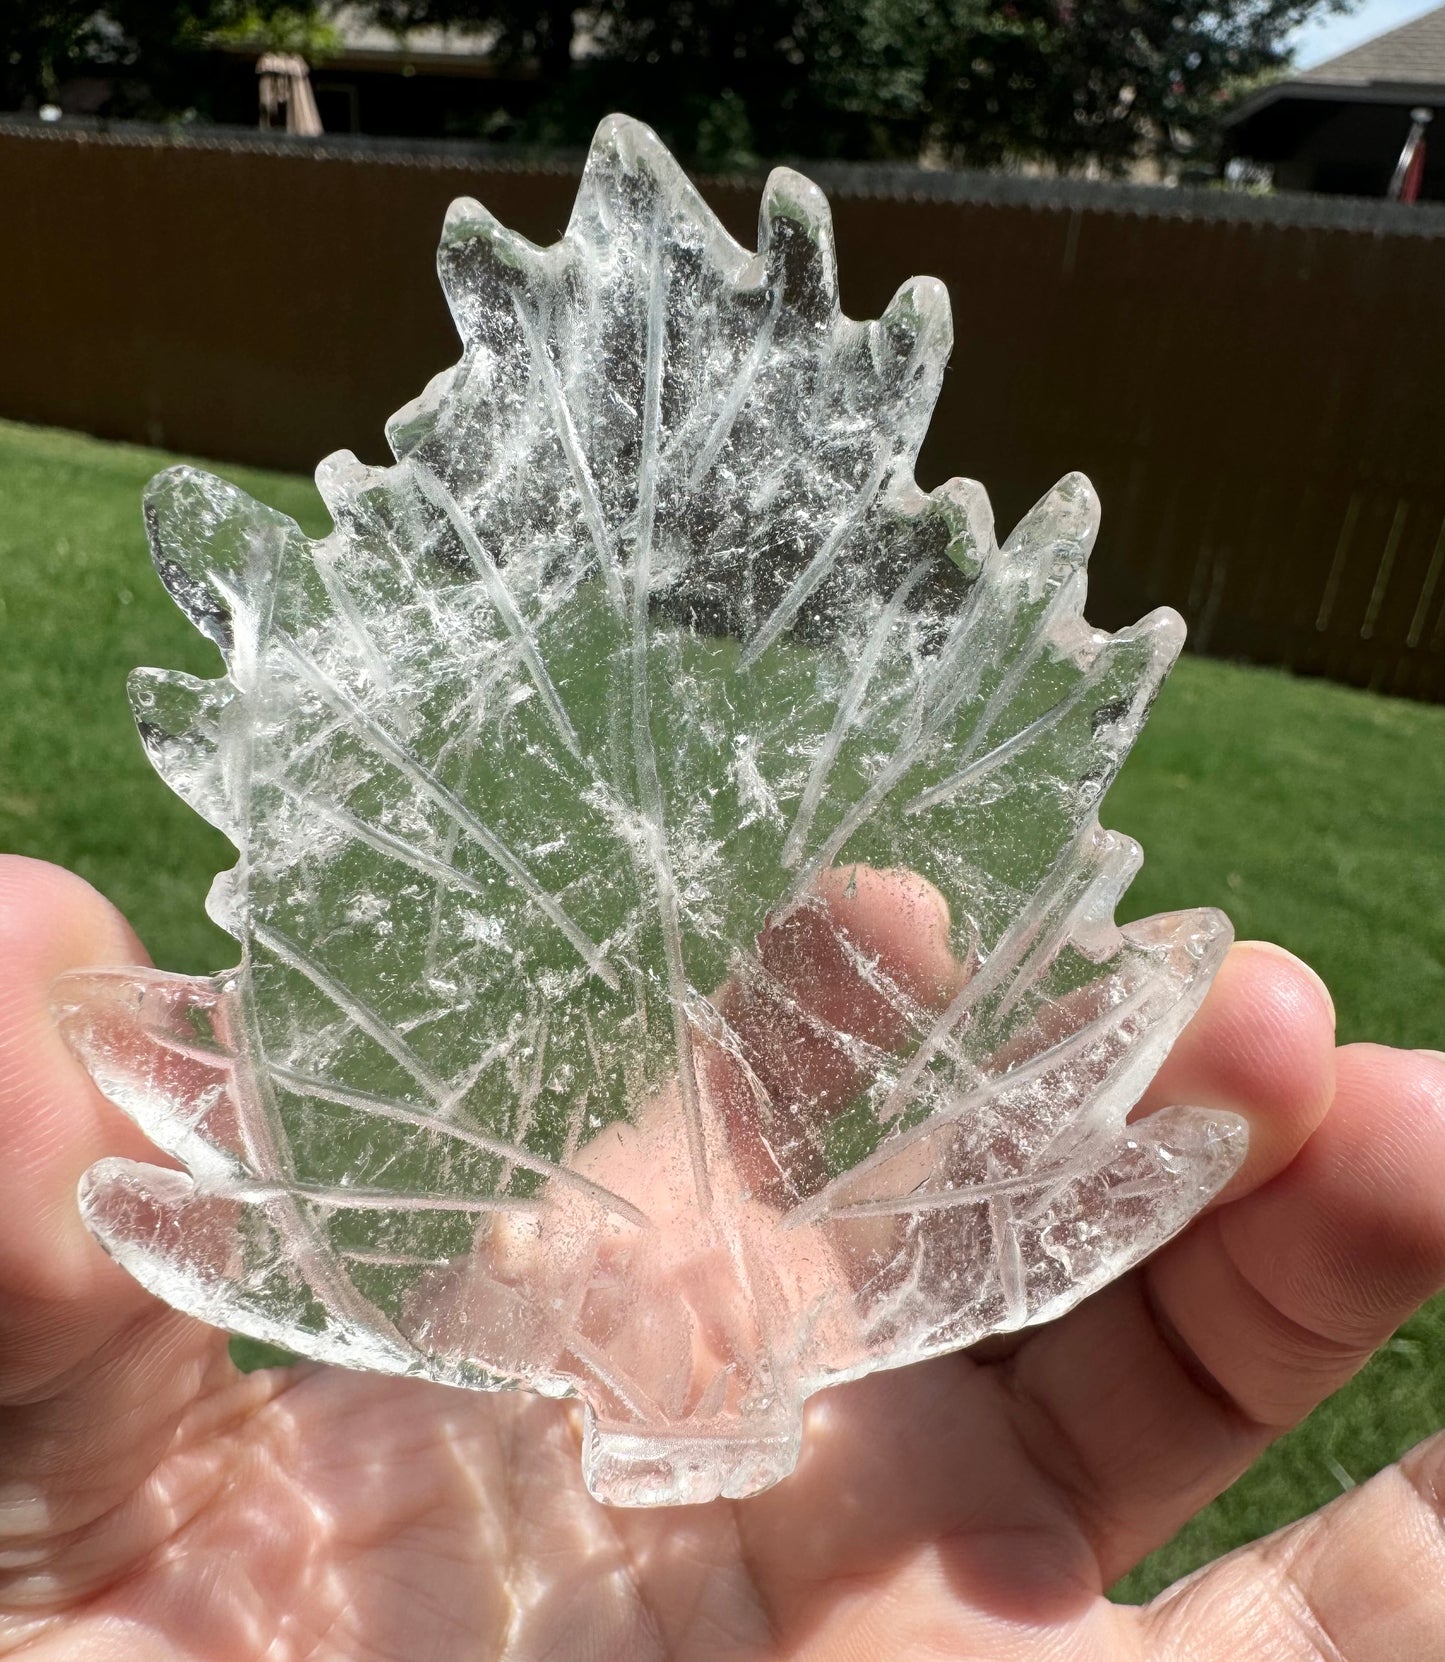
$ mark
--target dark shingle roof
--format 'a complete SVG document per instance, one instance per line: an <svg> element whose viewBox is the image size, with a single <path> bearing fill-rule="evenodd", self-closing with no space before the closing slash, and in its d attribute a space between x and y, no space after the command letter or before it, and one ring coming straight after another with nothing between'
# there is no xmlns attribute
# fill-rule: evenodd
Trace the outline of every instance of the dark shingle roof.
<svg viewBox="0 0 1445 1662"><path fill-rule="evenodd" d="M1292 78L1295 84L1318 85L1348 85L1430 83L1445 83L1445 4L1422 16L1365 42Z"/></svg>

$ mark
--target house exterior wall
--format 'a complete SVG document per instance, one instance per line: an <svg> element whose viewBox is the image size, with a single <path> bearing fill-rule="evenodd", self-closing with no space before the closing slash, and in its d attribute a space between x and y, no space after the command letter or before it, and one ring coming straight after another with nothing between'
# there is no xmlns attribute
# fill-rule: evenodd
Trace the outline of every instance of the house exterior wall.
<svg viewBox="0 0 1445 1662"><path fill-rule="evenodd" d="M1411 126L1410 104L1283 98L1238 127L1231 136L1234 153L1272 164L1277 189L1383 199ZM1440 124L1429 137L1420 200L1445 201L1445 89L1440 89ZM1431 108L1430 97L1422 95L1416 103Z"/></svg>

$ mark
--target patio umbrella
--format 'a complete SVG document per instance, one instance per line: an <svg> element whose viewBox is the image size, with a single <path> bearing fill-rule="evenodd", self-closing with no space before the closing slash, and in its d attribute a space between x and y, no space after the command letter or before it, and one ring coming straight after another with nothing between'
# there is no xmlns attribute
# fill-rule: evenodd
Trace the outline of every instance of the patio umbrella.
<svg viewBox="0 0 1445 1662"><path fill-rule="evenodd" d="M290 54L268 53L261 56L256 67L260 80L260 127L265 128L284 127L288 133L309 136L319 136L323 131L309 79L308 66L302 57Z"/></svg>
<svg viewBox="0 0 1445 1662"><path fill-rule="evenodd" d="M1417 200L1424 171L1426 155L1426 129L1431 121L1433 112L1425 108L1415 108L1410 111L1412 124L1387 191L1389 199L1410 203Z"/></svg>

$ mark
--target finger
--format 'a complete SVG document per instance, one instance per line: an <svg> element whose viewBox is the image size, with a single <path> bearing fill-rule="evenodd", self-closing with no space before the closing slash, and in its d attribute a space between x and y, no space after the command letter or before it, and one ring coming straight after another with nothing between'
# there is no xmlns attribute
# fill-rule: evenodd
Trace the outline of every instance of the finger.
<svg viewBox="0 0 1445 1662"><path fill-rule="evenodd" d="M527 1378L543 1372L578 1380L603 1428L671 1421L736 1427L769 1419L755 1443L782 1446L796 1431L796 1403L767 1374L777 1347L797 1347L801 1330L816 1347L852 1354L857 1340L849 1310L833 1295L845 1272L828 1245L807 1232L786 1233L778 1210L824 1171L821 1132L828 1116L854 1095L877 1050L896 1047L955 994L964 971L950 951L948 907L936 889L915 874L854 866L823 872L802 902L765 924L755 959L714 994L710 1009L722 1018L694 1029L710 1184L728 1191L726 1239L696 1203L695 1173L680 1082L667 1086L577 1150L539 1212L486 1219L471 1257L423 1278L402 1317L406 1333L430 1348L485 1358L488 1366ZM609 1458L599 1451L588 1480L615 1489Z"/></svg>
<svg viewBox="0 0 1445 1662"><path fill-rule="evenodd" d="M1182 1034L1130 1118L1139 1119L1165 1106L1182 1105L1222 1109L1245 1116L1250 1131L1245 1162L1215 1203L1225 1204L1256 1188L1286 1166L1324 1118L1334 1093L1334 1004L1324 983L1308 965L1271 942L1238 942L1229 953L1199 1013Z"/></svg>
<svg viewBox="0 0 1445 1662"><path fill-rule="evenodd" d="M1211 1079L1207 1045L1179 1059L1175 1078L1193 1096L1233 1106L1261 1130L1266 1155L1250 1176L1254 1191L1210 1213L1135 1273L1028 1340L1005 1366L1041 1467L1072 1494L1111 1580L1173 1531L1239 1474L1260 1449L1340 1385L1445 1273L1445 1209L1418 1172L1380 1170L1378 1153L1408 1133L1426 1172L1445 1155L1441 1070L1418 1056L1386 1051L1341 1052L1331 1108L1293 1160L1270 1179L1267 1167L1319 1114L1319 1093L1330 1076L1329 1012L1300 972L1283 960L1248 954L1247 975L1222 977L1199 1017L1206 1036L1241 1035ZM1340 1250L1372 1314L1344 1348L1330 1326L1330 1301L1340 1296L1328 1254ZM1423 1256L1421 1274L1401 1281L1393 1257L1402 1238ZM1275 1038L1267 1044L1232 1006L1242 998L1260 1007ZM1288 1266L1307 1297L1285 1300L1281 1266Z"/></svg>
<svg viewBox="0 0 1445 1662"><path fill-rule="evenodd" d="M1249 1420L1274 1432L1293 1424L1356 1371L1395 1328L1445 1281L1445 1065L1416 1054L1357 1044L1338 1052L1336 1096L1325 1122L1285 1171L1251 1197L1214 1215L1195 1237L1182 1238L1155 1267L1153 1293L1158 1309L1196 1361Z"/></svg>
<svg viewBox="0 0 1445 1662"><path fill-rule="evenodd" d="M820 1129L866 1082L880 1054L894 1053L920 1034L960 989L971 969L952 952L950 908L939 890L915 873L856 864L821 873L803 902L767 922L759 937L756 960L719 989L712 1002L729 1027L728 1042L708 1044L702 1051L705 1088L724 1118L733 1156L756 1192L780 1199L778 1176L785 1173L793 1191L805 1190L823 1170Z"/></svg>
<svg viewBox="0 0 1445 1662"><path fill-rule="evenodd" d="M911 1021L941 1011L962 983L966 972L950 950L950 909L939 890L913 872L853 865L822 872L806 900L783 916L769 919L759 937L756 971L725 984L714 1003L727 1016L751 1067L775 1101L816 1104L823 1111L840 1106L855 1092L866 1069L866 1049L893 1051L908 1040Z"/></svg>
<svg viewBox="0 0 1445 1662"><path fill-rule="evenodd" d="M0 856L0 1168L9 1186L0 1211L0 1526L7 1556L0 1564L0 1600L11 1605L53 1601L113 1574L117 1559L153 1540L165 1507L158 1496L146 1517L124 1504L154 1468L174 1434L178 1418L208 1376L225 1367L224 1337L170 1314L106 1258L82 1227L75 1196L81 1173L104 1155L155 1156L139 1132L106 1102L60 1039L50 1012L50 992L57 975L81 966L144 962L144 951L119 914L82 880L43 862Z"/></svg>
<svg viewBox="0 0 1445 1662"><path fill-rule="evenodd" d="M1445 1434L1441 1434L1320 1512L1228 1556L1172 1588L1138 1614L1142 1652L1154 1662L1232 1662L1240 1656L1329 1657L1339 1662L1392 1662L1445 1657Z"/></svg>
<svg viewBox="0 0 1445 1662"><path fill-rule="evenodd" d="M50 1014L50 991L58 975L79 966L146 962L144 950L119 913L81 879L41 861L0 856L0 1148L13 1201L0 1209L0 1330L7 1341L0 1353L0 1392L30 1391L73 1363L83 1348L128 1319L143 1302L137 1289L104 1258L84 1230L75 1200L78 1180L89 1164L107 1153L143 1154L149 1145L107 1103L66 1047Z"/></svg>
<svg viewBox="0 0 1445 1662"><path fill-rule="evenodd" d="M1136 1123L1167 1109L1220 1110L1246 1121L1245 1159L1210 1205L1216 1206L1257 1188L1290 1160L1326 1114L1334 1091L1334 1005L1322 981L1306 964L1271 942L1238 942L1228 952L1199 1011L1179 1037L1128 1119ZM1011 1357L1038 1335L1028 1329L987 1339L972 1351L979 1360L994 1361Z"/></svg>

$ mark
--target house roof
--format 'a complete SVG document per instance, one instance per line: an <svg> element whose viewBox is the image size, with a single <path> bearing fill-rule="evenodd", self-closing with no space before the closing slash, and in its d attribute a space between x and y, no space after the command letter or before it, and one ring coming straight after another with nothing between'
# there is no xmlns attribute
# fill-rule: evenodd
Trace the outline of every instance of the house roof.
<svg viewBox="0 0 1445 1662"><path fill-rule="evenodd" d="M1380 83L1399 86L1414 83L1445 86L1445 3L1424 15L1365 42L1292 78L1297 83L1359 86Z"/></svg>
<svg viewBox="0 0 1445 1662"><path fill-rule="evenodd" d="M1436 104L1445 108L1445 4L1297 75L1261 88L1238 104L1223 120L1226 127L1239 127L1272 106L1287 101L1369 103L1405 106Z"/></svg>

